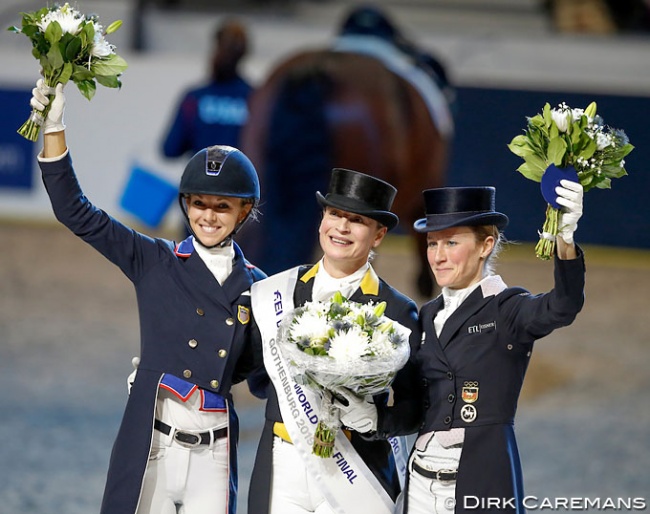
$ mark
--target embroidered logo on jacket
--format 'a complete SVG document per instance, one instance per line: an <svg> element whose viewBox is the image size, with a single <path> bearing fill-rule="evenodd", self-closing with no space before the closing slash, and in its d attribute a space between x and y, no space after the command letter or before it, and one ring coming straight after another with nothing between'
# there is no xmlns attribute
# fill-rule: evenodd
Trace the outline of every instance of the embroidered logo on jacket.
<svg viewBox="0 0 650 514"><path fill-rule="evenodd" d="M463 421L470 423L475 420L477 416L477 410L473 405L467 404L461 408L460 414Z"/></svg>
<svg viewBox="0 0 650 514"><path fill-rule="evenodd" d="M487 323L474 325L468 327L468 334L475 334L480 333L484 331L492 331L496 330L496 321L492 321Z"/></svg>
<svg viewBox="0 0 650 514"><path fill-rule="evenodd" d="M241 324L248 324L250 320L250 309L246 307L239 305L238 308L238 312L237 317Z"/></svg>

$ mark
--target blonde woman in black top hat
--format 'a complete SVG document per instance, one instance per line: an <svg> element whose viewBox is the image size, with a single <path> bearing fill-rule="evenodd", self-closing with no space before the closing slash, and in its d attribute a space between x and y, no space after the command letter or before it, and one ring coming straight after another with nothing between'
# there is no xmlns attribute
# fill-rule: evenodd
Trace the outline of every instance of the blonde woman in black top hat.
<svg viewBox="0 0 650 514"><path fill-rule="evenodd" d="M396 190L393 186L372 176L346 169L333 169L327 194L315 193L323 211L318 233L323 256L315 265L300 266L268 278L252 291L253 316L262 334L265 367L254 380L248 379L251 390L259 397L268 398L265 425L258 449L249 492L248 512L256 514L349 513L392 514L406 473L406 448L397 438L387 440L387 435L397 435L396 420L400 421L404 433L414 433L420 421L419 385L414 361L409 362L398 374L393 384L394 397L400 404L399 410L386 405L386 395L364 398L348 398L342 409L341 421L346 429L338 434L333 458L322 458L311 454L311 441L318 418L319 399L293 381L275 346L276 327L284 314L308 301L327 301L338 291L353 301L362 303L387 301L385 315L411 329L411 348L416 350L420 340L415 303L379 278L369 261L373 250L379 246L387 232L397 225L398 217L390 211Z"/></svg>
<svg viewBox="0 0 650 514"><path fill-rule="evenodd" d="M414 224L416 231L427 233L429 262L442 294L422 307L420 313L422 340L417 357L423 391L425 414L409 463L409 479L404 511L410 514L498 512L523 512L522 477L514 431L514 420L518 398L535 341L572 322L582 307L585 269L582 251L574 244L573 235L582 212L582 186L563 179L555 190L562 210L555 262L555 286L549 293L533 295L521 287L509 287L493 271L494 260L502 241L502 231L508 223L507 216L495 210L495 189L491 187L453 187L423 191L427 216Z"/></svg>

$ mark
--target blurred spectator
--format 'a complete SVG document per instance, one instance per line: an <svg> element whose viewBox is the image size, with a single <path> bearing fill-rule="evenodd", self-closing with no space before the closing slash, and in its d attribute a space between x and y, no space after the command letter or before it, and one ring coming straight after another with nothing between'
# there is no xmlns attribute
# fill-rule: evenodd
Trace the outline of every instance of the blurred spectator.
<svg viewBox="0 0 650 514"><path fill-rule="evenodd" d="M167 157L179 157L189 154L193 155L203 148L215 145L225 145L238 147L240 131L248 117L248 99L253 87L239 73L238 68L242 58L246 55L248 48L248 38L246 28L237 20L229 19L218 25L214 35L214 45L211 61L211 73L209 83L190 89L183 94L163 143L162 152Z"/></svg>
<svg viewBox="0 0 650 514"><path fill-rule="evenodd" d="M561 32L607 34L633 32L644 32L650 30L650 2L646 0L545 0L544 7L548 11L555 29Z"/></svg>

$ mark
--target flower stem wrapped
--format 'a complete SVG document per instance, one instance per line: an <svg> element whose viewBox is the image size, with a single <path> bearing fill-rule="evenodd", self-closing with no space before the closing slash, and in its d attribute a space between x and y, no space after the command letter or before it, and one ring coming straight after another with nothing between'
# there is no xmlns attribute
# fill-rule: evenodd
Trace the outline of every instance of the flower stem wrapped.
<svg viewBox="0 0 650 514"><path fill-rule="evenodd" d="M324 458L332 457L334 448L336 436L340 428L340 424L337 409L333 404L332 400L332 396L326 389L322 391L322 399L320 407L320 417L314 433L314 442L312 450L315 455Z"/></svg>
<svg viewBox="0 0 650 514"><path fill-rule="evenodd" d="M97 82L106 87L117 88L121 87L120 76L127 67L126 61L115 53L115 47L106 41L105 36L118 30L122 23L118 20L112 23L105 29L100 25L97 15L84 15L66 3L61 6L57 4L51 7L46 7L34 12L22 13L22 28L11 26L8 30L26 35L32 43L32 54L40 63L46 86L53 88L59 83L65 84L69 81L73 81L81 93L89 100L94 96ZM43 112L33 110L27 121L18 129L18 133L30 141L37 141L41 126L50 109L48 104Z"/></svg>

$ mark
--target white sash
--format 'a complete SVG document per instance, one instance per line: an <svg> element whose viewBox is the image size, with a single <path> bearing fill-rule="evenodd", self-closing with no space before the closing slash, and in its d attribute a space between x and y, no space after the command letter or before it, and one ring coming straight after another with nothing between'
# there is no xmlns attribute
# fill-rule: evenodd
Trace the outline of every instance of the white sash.
<svg viewBox="0 0 650 514"><path fill-rule="evenodd" d="M253 284L251 290L253 311L262 336L264 359L267 372L275 387L284 424L295 448L300 455L308 472L321 485L323 495L332 509L341 514L355 514L359 512L371 512L375 514L393 514L394 504L390 497L365 464L342 431L337 434L333 456L329 458L321 458L312 453L313 438L319 415L320 397L310 390L297 384L291 377L289 366L277 344L277 328L284 315L294 309L293 295L299 267L296 267ZM394 453L398 447L403 461L407 453L400 440L396 443L391 441ZM398 461L401 481L404 474Z"/></svg>

